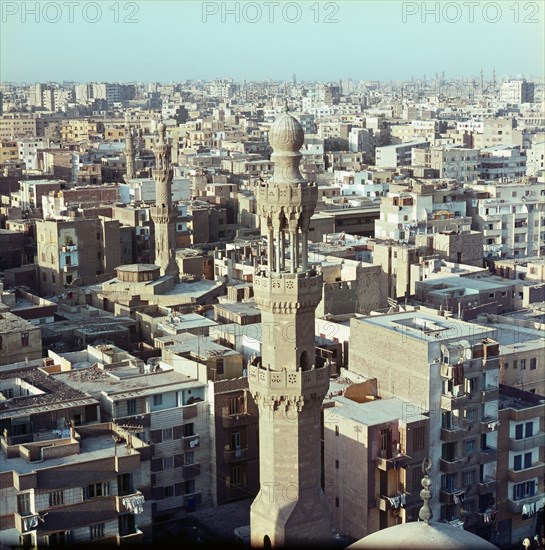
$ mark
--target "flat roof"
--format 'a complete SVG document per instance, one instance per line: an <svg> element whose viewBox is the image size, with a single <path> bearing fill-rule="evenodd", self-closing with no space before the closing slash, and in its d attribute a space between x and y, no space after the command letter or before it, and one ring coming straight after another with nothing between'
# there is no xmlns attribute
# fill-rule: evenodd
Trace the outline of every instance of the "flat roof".
<svg viewBox="0 0 545 550"><path fill-rule="evenodd" d="M33 463L19 457L7 459L4 453L0 451L0 471L4 472L13 470L20 474L27 474L49 468L61 466L76 463L82 463L116 456L127 456L139 453L133 449L127 449L125 445L118 445L116 446L111 434L104 434L80 439L80 453L63 457L47 459L43 462Z"/></svg>
<svg viewBox="0 0 545 550"><path fill-rule="evenodd" d="M343 396L339 396L332 398L336 405L334 414L347 418L367 426L373 426L397 420L408 421L413 422L427 419L427 417L419 413L412 412L413 408L411 408L411 415L408 417L408 403L394 397L386 399L379 399L363 403L358 403Z"/></svg>
<svg viewBox="0 0 545 550"><path fill-rule="evenodd" d="M496 336L496 329L487 327L477 324L430 314L417 310L408 312L401 312L355 319L357 323L371 324L389 330L401 333L406 337L431 342L453 339L477 337L483 338Z"/></svg>

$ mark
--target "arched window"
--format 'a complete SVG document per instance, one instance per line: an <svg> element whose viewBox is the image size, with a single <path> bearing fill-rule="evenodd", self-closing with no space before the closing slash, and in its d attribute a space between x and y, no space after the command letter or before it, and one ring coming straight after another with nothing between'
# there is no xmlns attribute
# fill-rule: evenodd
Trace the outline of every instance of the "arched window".
<svg viewBox="0 0 545 550"><path fill-rule="evenodd" d="M306 351L303 351L300 356L300 363L299 367L301 371L306 371L310 369L310 363L309 365L308 355Z"/></svg>
<svg viewBox="0 0 545 550"><path fill-rule="evenodd" d="M268 535L265 535L263 542L263 546L265 549L269 549L273 547L272 546L271 541Z"/></svg>

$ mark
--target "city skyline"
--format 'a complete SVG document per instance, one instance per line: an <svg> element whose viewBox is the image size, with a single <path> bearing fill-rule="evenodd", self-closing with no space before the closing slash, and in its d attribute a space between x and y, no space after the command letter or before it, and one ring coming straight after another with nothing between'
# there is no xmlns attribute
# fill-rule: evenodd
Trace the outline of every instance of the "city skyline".
<svg viewBox="0 0 545 550"><path fill-rule="evenodd" d="M229 77L238 80L290 80L293 73L301 81L328 81L349 78L360 80L402 80L445 72L451 78L478 76L482 67L488 80L495 66L496 75L543 75L543 6L536 3L501 4L497 2L461 3L451 2L437 6L435 2L291 2L284 4L272 2L163 2L160 10L155 2L105 2L99 4L92 2L65 3L55 2L42 3L39 10L25 2L3 2L1 17L3 31L0 40L0 80L18 82L62 80L85 81L155 81L206 80Z"/></svg>

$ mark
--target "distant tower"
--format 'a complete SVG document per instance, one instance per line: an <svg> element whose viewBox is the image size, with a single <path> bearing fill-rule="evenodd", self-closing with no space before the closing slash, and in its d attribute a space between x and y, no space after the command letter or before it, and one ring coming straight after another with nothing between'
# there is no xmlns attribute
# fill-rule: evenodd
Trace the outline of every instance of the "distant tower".
<svg viewBox="0 0 545 550"><path fill-rule="evenodd" d="M484 74L483 69L481 66L480 77L480 89L482 95L484 92Z"/></svg>
<svg viewBox="0 0 545 550"><path fill-rule="evenodd" d="M252 546L328 545L331 541L330 514L321 486L321 404L329 386L329 364L316 369L315 360L314 322L316 308L322 296L322 276L308 266L308 239L309 223L317 202L317 186L306 182L299 170L304 132L299 122L289 114L287 107L270 128L269 141L273 149L274 174L270 181L257 187L256 193L262 233L268 238L267 265L259 267L253 279L255 298L262 314L262 363L249 368L249 388L259 409L260 492L252 504L250 520Z"/></svg>
<svg viewBox="0 0 545 550"><path fill-rule="evenodd" d="M126 175L125 179L128 181L136 177L135 168L135 149L132 130L130 124L126 124L125 131L125 146L126 168Z"/></svg>
<svg viewBox="0 0 545 550"><path fill-rule="evenodd" d="M292 75L292 82L294 86L297 85L297 80L296 75L294 72Z"/></svg>
<svg viewBox="0 0 545 550"><path fill-rule="evenodd" d="M156 161L153 175L155 181L156 199L156 205L152 208L151 213L154 224L155 238L155 263L161 267L161 274L172 276L178 281L179 271L175 257L176 250L175 233L175 224L177 213L172 204L172 193L171 186L173 175L171 164L171 152L170 147L165 140L166 127L162 119L157 126L157 130L159 137L158 141L154 147Z"/></svg>

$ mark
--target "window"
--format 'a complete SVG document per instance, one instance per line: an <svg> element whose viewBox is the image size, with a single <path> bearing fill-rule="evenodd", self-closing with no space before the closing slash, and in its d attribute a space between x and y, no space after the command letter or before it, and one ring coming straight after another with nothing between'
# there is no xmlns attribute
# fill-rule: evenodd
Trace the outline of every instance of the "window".
<svg viewBox="0 0 545 550"><path fill-rule="evenodd" d="M17 495L17 509L18 513L22 516L26 516L31 515L31 493L24 493Z"/></svg>
<svg viewBox="0 0 545 550"><path fill-rule="evenodd" d="M173 432L172 428L162 429L162 441L166 441L174 439L173 438Z"/></svg>
<svg viewBox="0 0 545 550"><path fill-rule="evenodd" d="M193 450L188 452L184 453L184 465L191 465L195 463L195 459Z"/></svg>
<svg viewBox="0 0 545 550"><path fill-rule="evenodd" d="M476 409L474 408L470 409L469 408L466 412L466 418L468 422L474 422L476 417Z"/></svg>
<svg viewBox="0 0 545 550"><path fill-rule="evenodd" d="M185 493L186 495L195 493L195 480L187 480L185 483Z"/></svg>
<svg viewBox="0 0 545 550"><path fill-rule="evenodd" d="M412 452L423 450L425 441L425 427L418 427L413 430L412 439Z"/></svg>
<svg viewBox="0 0 545 550"><path fill-rule="evenodd" d="M234 397L229 399L229 415L232 415L239 414L243 413L243 400L242 396L237 396L239 397Z"/></svg>
<svg viewBox="0 0 545 550"><path fill-rule="evenodd" d="M475 470L469 470L471 471L467 471L463 472L463 481L465 486L471 485L475 483L476 475Z"/></svg>
<svg viewBox="0 0 545 550"><path fill-rule="evenodd" d="M520 366L521 370L525 370L526 368L526 359L521 359L520 362Z"/></svg>
<svg viewBox="0 0 545 550"><path fill-rule="evenodd" d="M99 497L108 496L110 495L110 486L109 482L103 482L101 483L97 483L89 485L83 488L83 499L85 500Z"/></svg>
<svg viewBox="0 0 545 550"><path fill-rule="evenodd" d="M515 439L517 439L518 440L523 438L523 424L520 424L515 426Z"/></svg>
<svg viewBox="0 0 545 550"><path fill-rule="evenodd" d="M50 507L59 506L64 504L64 492L61 490L57 491L56 491L49 493L49 505Z"/></svg>
<svg viewBox="0 0 545 550"><path fill-rule="evenodd" d="M469 440L465 442L465 454L467 455L471 455L474 453L475 445L475 440Z"/></svg>
<svg viewBox="0 0 545 550"><path fill-rule="evenodd" d="M155 394L157 395L153 395L153 406L158 407L156 406L161 406L163 401L162 399L162 395L160 394Z"/></svg>
<svg viewBox="0 0 545 550"><path fill-rule="evenodd" d="M518 367L518 360L514 360L513 363L513 369L517 369Z"/></svg>
<svg viewBox="0 0 545 550"><path fill-rule="evenodd" d="M193 423L190 423L183 425L183 437L189 437L195 435L194 430L194 425Z"/></svg>
<svg viewBox="0 0 545 550"><path fill-rule="evenodd" d="M524 454L524 468L526 469L531 467L532 465L532 452L528 452Z"/></svg>
<svg viewBox="0 0 545 550"><path fill-rule="evenodd" d="M163 457L163 470L170 469L174 468L174 457L172 456L168 456L170 457Z"/></svg>
<svg viewBox="0 0 545 550"><path fill-rule="evenodd" d="M525 436L526 438L534 436L533 435L533 422L527 422L525 425Z"/></svg>
<svg viewBox="0 0 545 550"><path fill-rule="evenodd" d="M337 424L335 427L335 435L338 436L339 436L339 427Z"/></svg>
<svg viewBox="0 0 545 550"><path fill-rule="evenodd" d="M28 332L25 332L21 333L21 346L24 347L28 347L29 345L29 334Z"/></svg>
<svg viewBox="0 0 545 550"><path fill-rule="evenodd" d="M3 348L3 339L1 335L0 336L0 350L4 349Z"/></svg>
<svg viewBox="0 0 545 550"><path fill-rule="evenodd" d="M71 541L71 531L61 531L57 532L51 533L47 536L47 542L48 546L55 546L65 544L69 544Z"/></svg>
<svg viewBox="0 0 545 550"><path fill-rule="evenodd" d="M231 485L236 486L244 486L246 483L246 476L245 469L243 465L232 465L230 474L231 473L230 477L231 481Z"/></svg>
<svg viewBox="0 0 545 550"><path fill-rule="evenodd" d="M137 411L137 403L136 399L129 399L131 400L127 400L127 414L130 415L135 415Z"/></svg>
<svg viewBox="0 0 545 550"><path fill-rule="evenodd" d="M339 460L335 460L335 469L339 469Z"/></svg>
<svg viewBox="0 0 545 550"><path fill-rule="evenodd" d="M513 485L513 500L518 500L531 497L535 495L536 489L536 481L533 480Z"/></svg>
<svg viewBox="0 0 545 550"><path fill-rule="evenodd" d="M335 505L338 509L339 507L339 499L337 496L335 499Z"/></svg>
<svg viewBox="0 0 545 550"><path fill-rule="evenodd" d="M537 366L537 357L536 359L535 357L530 359L530 370L535 370Z"/></svg>
<svg viewBox="0 0 545 550"><path fill-rule="evenodd" d="M223 358L218 358L216 361L216 373L221 376L224 374L224 362Z"/></svg>
<svg viewBox="0 0 545 550"><path fill-rule="evenodd" d="M169 498L174 496L174 486L167 486L163 487L163 498Z"/></svg>
<svg viewBox="0 0 545 550"><path fill-rule="evenodd" d="M89 528L89 537L91 541L99 539L104 538L105 524L103 523L97 523L99 524L90 525Z"/></svg>

